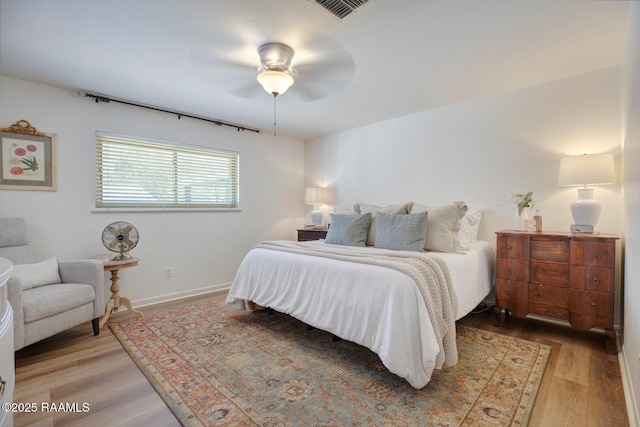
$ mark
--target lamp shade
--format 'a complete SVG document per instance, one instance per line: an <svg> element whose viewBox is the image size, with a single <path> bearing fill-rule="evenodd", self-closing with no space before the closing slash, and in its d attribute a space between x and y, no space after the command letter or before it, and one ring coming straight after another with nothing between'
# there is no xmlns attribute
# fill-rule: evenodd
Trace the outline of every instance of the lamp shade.
<svg viewBox="0 0 640 427"><path fill-rule="evenodd" d="M565 186L597 184L610 184L615 183L615 178L613 158L612 154L587 154L583 155L567 157L561 159L558 179L558 185Z"/></svg>
<svg viewBox="0 0 640 427"><path fill-rule="evenodd" d="M313 205L316 204L328 204L332 202L332 192L329 188L321 187L306 187L305 190L305 199L304 203Z"/></svg>
<svg viewBox="0 0 640 427"><path fill-rule="evenodd" d="M286 92L288 88L294 84L294 78L285 72L277 70L268 70L258 73L257 80L268 94L281 95Z"/></svg>

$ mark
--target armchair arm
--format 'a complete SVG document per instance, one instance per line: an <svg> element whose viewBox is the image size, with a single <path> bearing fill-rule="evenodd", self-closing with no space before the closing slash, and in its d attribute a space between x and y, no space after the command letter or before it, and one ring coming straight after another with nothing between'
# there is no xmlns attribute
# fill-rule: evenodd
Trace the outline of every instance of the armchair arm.
<svg viewBox="0 0 640 427"><path fill-rule="evenodd" d="M88 284L94 287L96 297L94 301L94 314L95 318L102 316L105 311L104 269L102 261L88 259L87 260L59 261L58 266L62 283L71 283Z"/></svg>
<svg viewBox="0 0 640 427"><path fill-rule="evenodd" d="M10 276L7 285L7 298L13 310L14 338L14 350L16 351L24 346L24 318L22 294L23 290L23 286L21 278L14 276Z"/></svg>

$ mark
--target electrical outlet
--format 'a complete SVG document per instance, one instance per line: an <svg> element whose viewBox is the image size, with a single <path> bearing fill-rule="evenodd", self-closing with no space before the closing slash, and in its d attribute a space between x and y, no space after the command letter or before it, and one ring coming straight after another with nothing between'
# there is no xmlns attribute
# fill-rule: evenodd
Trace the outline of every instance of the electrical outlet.
<svg viewBox="0 0 640 427"><path fill-rule="evenodd" d="M173 276L173 269L170 267L169 267L165 269L165 278L172 278Z"/></svg>

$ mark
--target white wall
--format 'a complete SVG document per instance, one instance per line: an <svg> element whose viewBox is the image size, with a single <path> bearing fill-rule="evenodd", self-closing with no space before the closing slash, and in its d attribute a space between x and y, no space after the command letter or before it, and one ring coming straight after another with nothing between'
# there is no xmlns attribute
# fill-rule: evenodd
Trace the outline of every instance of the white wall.
<svg viewBox="0 0 640 427"><path fill-rule="evenodd" d="M569 205L577 196L576 188L556 185L560 157L588 153L613 153L616 160L618 176L620 169L620 69L616 67L529 88L482 98L419 113L331 135L306 142L305 167L307 184L318 183L336 187L338 205L348 207L360 201L383 205L411 200L431 204L442 204L457 200L466 200L471 210L482 208L484 212L480 233L482 239L493 242L495 230L512 227L513 209L502 202L514 191L532 191L540 206L544 230L568 231L572 220ZM621 188L619 184L598 187L594 196L604 204L599 224L601 232L621 234Z"/></svg>
<svg viewBox="0 0 640 427"><path fill-rule="evenodd" d="M621 107L621 69L616 67L502 94L491 96L395 119L319 138L305 143L305 179L307 184L321 184L335 187L338 205L347 208L360 201L382 205L411 201L441 205L456 200L466 200L471 210L484 209L479 238L495 244L495 231L512 227L513 210L501 202L513 191L533 191L541 209L544 231L568 231L572 222L569 206L577 197L576 189L556 185L560 157L588 153L613 153L616 160L617 184L597 187L594 196L604 204L598 227L601 232L614 233L626 239L626 262L624 298L621 282L621 244L617 244L616 310L615 323L620 324L624 315L624 354L631 365L629 376L635 391L636 418L640 385L638 357L640 352L640 312L631 305L640 300L640 240L640 125L639 45L640 5L634 5L632 41L627 52L633 52L634 69L627 76L633 95L625 110L628 119L623 135L621 123L623 115ZM624 164L626 221L623 227L622 170ZM621 146L626 136L623 160Z"/></svg>
<svg viewBox="0 0 640 427"><path fill-rule="evenodd" d="M175 293L191 293L200 288L223 287L232 280L242 258L253 245L264 239L295 239L297 227L303 225L304 145L302 141L280 137L275 138L267 132L258 135L187 118L178 120L176 116L117 104L98 104L71 91L41 85L0 75L0 127L7 127L20 119L27 120L40 131L55 134L58 187L57 192L0 190L0 217L25 217L31 239L39 259L54 255L61 259L83 258L106 252L101 242L101 232L107 224L119 220L131 222L140 231L140 243L131 253L141 259L140 266L121 271L121 294L133 300L135 305L164 299ZM241 212L107 213L94 213L95 131L104 131L127 135L238 151L240 155L240 196ZM165 279L165 267L173 268L173 278Z"/></svg>
<svg viewBox="0 0 640 427"><path fill-rule="evenodd" d="M623 70L623 124L624 140L623 144L624 164L624 204L625 244L625 275L624 298L626 302L624 316L623 356L627 366L628 382L632 391L631 402L627 405L632 419L635 418L636 425L640 425L640 312L636 307L640 299L640 106L640 3L632 2L630 10L629 21L625 51L625 64Z"/></svg>

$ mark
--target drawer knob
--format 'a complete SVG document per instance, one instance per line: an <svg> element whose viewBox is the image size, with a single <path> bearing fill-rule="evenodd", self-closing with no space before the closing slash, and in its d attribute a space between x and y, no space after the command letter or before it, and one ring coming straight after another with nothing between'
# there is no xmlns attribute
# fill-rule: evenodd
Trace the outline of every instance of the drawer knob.
<svg viewBox="0 0 640 427"><path fill-rule="evenodd" d="M505 290L506 293L510 293L510 289L508 288L506 289Z"/></svg>
<svg viewBox="0 0 640 427"><path fill-rule="evenodd" d="M509 274L513 273L513 272L512 268L508 267L507 269L506 267L506 272Z"/></svg>
<svg viewBox="0 0 640 427"><path fill-rule="evenodd" d="M600 284L600 280L597 278L593 278L592 281L593 284L596 285Z"/></svg>
<svg viewBox="0 0 640 427"><path fill-rule="evenodd" d="M597 305L595 302L591 304L591 306L593 309L597 309Z"/></svg>
<svg viewBox="0 0 640 427"><path fill-rule="evenodd" d="M601 258L600 254L596 252L595 254L594 252L593 258L597 260L599 260Z"/></svg>

